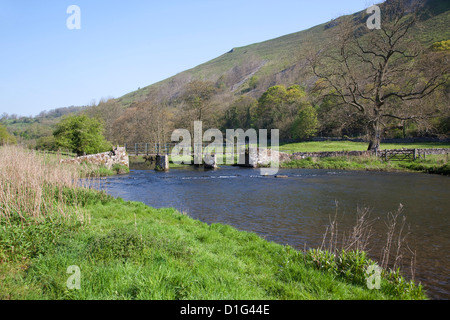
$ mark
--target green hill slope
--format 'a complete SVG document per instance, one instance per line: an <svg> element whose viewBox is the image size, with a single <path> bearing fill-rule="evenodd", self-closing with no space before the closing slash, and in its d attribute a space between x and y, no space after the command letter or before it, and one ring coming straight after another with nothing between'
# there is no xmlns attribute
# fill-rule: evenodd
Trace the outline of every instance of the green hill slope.
<svg viewBox="0 0 450 320"><path fill-rule="evenodd" d="M365 24L368 15L363 11L322 24L306 30L282 36L278 38L233 49L226 53L212 60L162 81L125 95L117 99L123 106L128 106L134 101L140 100L150 96L159 100L173 101L182 91L184 86L192 79L200 79L213 81L230 93L235 95L248 94L254 97L259 97L268 87L278 84L290 85L296 83L308 88L315 80L307 66L306 58L311 50L318 50L333 40L332 29L341 22L350 18L356 23ZM450 28L448 28L450 19L450 2L438 0L428 0L423 10L422 25L414 31L415 36L424 46L429 47L435 42L450 39ZM254 75L258 80L258 85L254 88L249 88L248 82ZM404 6L411 6L414 1L404 0Z"/></svg>

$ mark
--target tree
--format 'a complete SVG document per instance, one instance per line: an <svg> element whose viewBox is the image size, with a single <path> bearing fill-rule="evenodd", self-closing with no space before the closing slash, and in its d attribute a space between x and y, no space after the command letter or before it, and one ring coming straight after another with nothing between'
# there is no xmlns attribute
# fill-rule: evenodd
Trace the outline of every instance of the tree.
<svg viewBox="0 0 450 320"><path fill-rule="evenodd" d="M194 120L201 121L205 120L210 114L211 105L210 102L211 99L216 92L216 88L213 82L200 80L193 80L187 84L185 94L184 92L183 99L187 105L187 111L193 112Z"/></svg>
<svg viewBox="0 0 450 320"><path fill-rule="evenodd" d="M5 127L0 124L0 145L11 144L15 144L17 143L16 138L12 135L10 135L8 131Z"/></svg>
<svg viewBox="0 0 450 320"><path fill-rule="evenodd" d="M254 98L247 96L241 96L233 102L229 108L225 111L223 120L224 124L223 125L225 129L232 129L230 128L239 129L237 128L248 130L252 125L252 115L257 104L257 102Z"/></svg>
<svg viewBox="0 0 450 320"><path fill-rule="evenodd" d="M389 0L382 5L383 21L380 30L364 31L365 24L355 25L354 20L341 20L335 30L336 42L329 48L318 52L311 60L313 73L331 88L333 92L346 106L355 110L368 120L366 130L369 143L368 150L378 150L384 127L388 121L417 121L424 118L433 116L437 112L436 108L425 109L420 103L412 103L416 101L420 101L436 92L438 88L444 85L449 73L449 56L444 52L435 52L425 49L413 40L412 33L418 21L417 9L411 13L405 14L410 8L406 7L406 2L401 0Z"/></svg>
<svg viewBox="0 0 450 320"><path fill-rule="evenodd" d="M319 123L316 110L311 105L307 105L300 110L296 119L292 127L292 134L295 139L306 139L314 136L317 134L317 130L319 126Z"/></svg>
<svg viewBox="0 0 450 320"><path fill-rule="evenodd" d="M299 111L304 106L308 104L305 91L301 89L298 85L291 86L287 88L282 85L277 85L269 88L260 98L254 116L254 124L256 128L263 129L280 129L280 137L285 138L291 138L291 131L292 125Z"/></svg>
<svg viewBox="0 0 450 320"><path fill-rule="evenodd" d="M114 125L115 120L121 116L124 111L124 109L116 99L108 98L110 99L103 99L103 97L97 105L93 105L84 112L90 117L99 119L104 125L104 134L106 139L112 142L116 129Z"/></svg>
<svg viewBox="0 0 450 320"><path fill-rule="evenodd" d="M249 89L252 90L256 89L259 83L259 81L258 77L254 76L252 76L249 81L248 86L249 84Z"/></svg>
<svg viewBox="0 0 450 320"><path fill-rule="evenodd" d="M36 144L35 148L36 150L40 150L57 151L58 149L55 138L52 134L51 136L47 136L41 137L36 140Z"/></svg>
<svg viewBox="0 0 450 320"><path fill-rule="evenodd" d="M126 143L164 143L168 141L170 131L172 130L169 113L166 105L157 103L149 99L138 102L133 102L116 120L113 124L114 131L113 136L114 141L121 144Z"/></svg>
<svg viewBox="0 0 450 320"><path fill-rule="evenodd" d="M76 115L72 116L68 116L56 125L56 129L53 134L55 138L56 145L60 148L68 149L80 156L86 154L94 154L111 150L112 146L103 136L103 125L99 120L83 115Z"/></svg>

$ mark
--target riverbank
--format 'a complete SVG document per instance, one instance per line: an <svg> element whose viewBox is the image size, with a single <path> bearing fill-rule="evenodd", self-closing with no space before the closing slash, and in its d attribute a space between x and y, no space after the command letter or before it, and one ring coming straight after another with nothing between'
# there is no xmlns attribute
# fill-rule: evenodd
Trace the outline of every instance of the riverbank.
<svg viewBox="0 0 450 320"><path fill-rule="evenodd" d="M292 154L298 152L316 152L353 151L367 151L368 143L364 142L342 141L306 141L308 142L289 143L281 144L279 148L280 151ZM450 143L444 142L431 142L411 143L405 142L403 143L400 142L396 143L381 143L380 150L395 149L417 149L450 148Z"/></svg>
<svg viewBox="0 0 450 320"><path fill-rule="evenodd" d="M80 165L80 171L81 171L80 175L83 177L105 177L112 176L120 174L126 174L130 172L130 170L128 166L117 164L113 165L110 169L105 166L101 166L84 164L85 165Z"/></svg>
<svg viewBox="0 0 450 320"><path fill-rule="evenodd" d="M362 142L342 141L322 141L318 142L306 142L283 144L279 146L279 151L292 156L295 160L280 162L280 168L301 169L355 170L375 171L394 172L419 172L444 175L450 175L450 167L448 154L429 154L424 158L414 160L392 161L384 161L379 157L368 155L363 152L367 149L367 143ZM418 149L425 153L427 149L434 149L434 151L450 150L450 143L436 142L423 142L421 143L386 143L382 144L382 150L399 149ZM130 168L137 170L154 170L154 163L147 161L141 156L130 156ZM175 164L170 160L170 168L182 168L187 165L182 164ZM355 151L362 155L346 155ZM304 156L304 159L299 158L299 154ZM319 153L327 153L326 157ZM192 160L188 156L187 161Z"/></svg>
<svg viewBox="0 0 450 320"><path fill-rule="evenodd" d="M27 220L22 228L18 223L2 223L3 232L1 238L1 272L0 299L149 299L232 300L349 299L407 299L424 298L423 293L413 286L411 292L407 292L407 285L398 293L395 286L384 279L380 290L369 290L366 285L364 269L366 258L362 255L354 254L346 260L345 270L329 270L322 267L330 263L330 257L312 252L308 255L288 247L266 241L255 234L239 231L229 226L220 224L208 225L190 218L172 209L153 209L141 203L123 201L98 192L72 191L67 192L67 197L75 196L82 205L83 216L89 221L55 222L50 218L39 221ZM81 271L80 290L67 289L67 267L76 265Z"/></svg>
<svg viewBox="0 0 450 320"><path fill-rule="evenodd" d="M3 149L0 153L1 180L0 243L0 299L101 299L224 300L358 299L426 299L421 287L404 280L398 273L382 273L380 290L368 288L365 270L373 263L363 253L351 252L335 256L319 250L300 252L290 247L267 241L254 233L244 232L223 224L205 224L173 209L156 209L139 202L129 202L109 196L102 192L81 188L73 183L78 174L77 167L54 163L47 165L34 155L18 149L11 150L6 156ZM79 270L79 282L68 274L68 270Z"/></svg>
<svg viewBox="0 0 450 320"><path fill-rule="evenodd" d="M378 157L365 155L359 156L323 157L325 158L308 157L281 163L279 167L286 168L319 169L379 171L394 172L400 171L411 172L420 172L445 175L450 175L450 167L448 154L444 155L427 155L425 159L418 159L414 161L384 161ZM301 152L307 152L311 153L318 152L341 152L364 151L367 147L367 143L362 142L342 141L322 141L318 142L305 142L285 144L280 146L280 151L290 154ZM428 142L421 143L383 143L380 150L399 149L417 149L450 148L450 143Z"/></svg>
<svg viewBox="0 0 450 320"><path fill-rule="evenodd" d="M280 164L281 168L321 169L338 170L364 170L368 171L403 172L420 172L433 174L450 175L450 166L447 155L430 155L425 159L421 159L414 161L391 161L385 162L374 156L358 156L338 157L318 158L308 157L304 159L294 160Z"/></svg>

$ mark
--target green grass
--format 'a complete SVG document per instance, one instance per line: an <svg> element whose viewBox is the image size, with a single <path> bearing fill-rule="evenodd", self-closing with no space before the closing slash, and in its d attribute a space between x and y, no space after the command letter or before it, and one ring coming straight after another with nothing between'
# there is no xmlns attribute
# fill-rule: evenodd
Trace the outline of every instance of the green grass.
<svg viewBox="0 0 450 320"><path fill-rule="evenodd" d="M326 141L316 142L312 142L308 142L292 143L280 145L279 150L288 153L305 152L350 151L367 151L368 143L363 142L341 141ZM450 143L439 143L432 142L428 143L383 143L379 146L382 150L389 149L400 149L405 148L410 149L441 148L450 148Z"/></svg>
<svg viewBox="0 0 450 320"><path fill-rule="evenodd" d="M450 175L450 164L448 161L448 155L444 155L440 156L433 155L431 156L427 156L427 158L416 161L404 161L399 163L398 166L404 169L413 171L417 171L434 174Z"/></svg>
<svg viewBox="0 0 450 320"><path fill-rule="evenodd" d="M281 163L282 168L326 169L337 170L359 170L382 171L412 171L446 175L450 175L450 168L447 155L428 155L425 159L421 159L414 161L393 161L385 162L381 159L374 156L354 156L319 158L309 157L302 159ZM280 151L292 154L299 152L322 152L345 151L363 151L367 149L367 144L365 143L346 141L326 141L322 142L304 142L287 144L280 146ZM413 143L391 144L387 143L381 145L381 149L400 149L405 148L409 149L446 148L450 148L450 143Z"/></svg>
<svg viewBox="0 0 450 320"><path fill-rule="evenodd" d="M79 203L89 220L82 222L62 222L57 224L49 218L42 221L13 221L0 223L0 299L162 299L166 300L185 299L231 299L257 299L272 300L295 299L393 299L426 298L420 290L391 290L395 282L384 280L381 290L369 290L364 282L357 280L350 272L339 273L319 268L311 254L305 254L290 247L266 241L254 233L244 232L223 224L209 225L193 219L172 209L155 209L138 202L128 202L110 197L96 191L80 192L66 190L69 198L86 199ZM68 278L67 267L77 265L81 271L81 290L69 290L66 285Z"/></svg>
<svg viewBox="0 0 450 320"><path fill-rule="evenodd" d="M308 157L304 159L289 161L291 162L280 163L282 168L322 169L337 170L356 170L379 171L403 171L420 172L446 175L450 175L450 165L448 162L448 157L445 155L429 155L426 159L422 159L414 161L393 161L385 162L379 158L372 156L369 157L361 156L317 158Z"/></svg>
<svg viewBox="0 0 450 320"><path fill-rule="evenodd" d="M80 177L103 177L112 176L120 174L126 174L130 172L130 168L124 165L116 164L109 168L104 165L97 165L86 162L79 165Z"/></svg>

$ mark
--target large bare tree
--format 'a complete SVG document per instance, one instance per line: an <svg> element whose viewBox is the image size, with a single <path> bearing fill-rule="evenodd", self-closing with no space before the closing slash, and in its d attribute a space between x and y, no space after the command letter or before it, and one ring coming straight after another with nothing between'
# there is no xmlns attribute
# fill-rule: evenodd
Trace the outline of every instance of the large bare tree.
<svg viewBox="0 0 450 320"><path fill-rule="evenodd" d="M414 30L418 29L419 15L422 11L418 5L414 8L404 0L389 0L381 5L382 20L380 29L368 30L364 19L342 18L333 29L336 41L326 48L316 51L311 58L313 72L319 78L321 85L325 84L342 103L361 114L367 120L367 135L369 143L368 150L375 150L379 148L384 125L390 121L416 121L435 115L438 110L433 107L427 108L419 102L430 96L449 80L449 53L438 53L422 47L414 38Z"/></svg>
<svg viewBox="0 0 450 320"><path fill-rule="evenodd" d="M125 110L114 122L114 128L113 141L120 144L127 143L164 143L168 141L170 131L172 130L172 126L169 113L165 104L159 104L148 99L141 101L132 103L130 107Z"/></svg>

